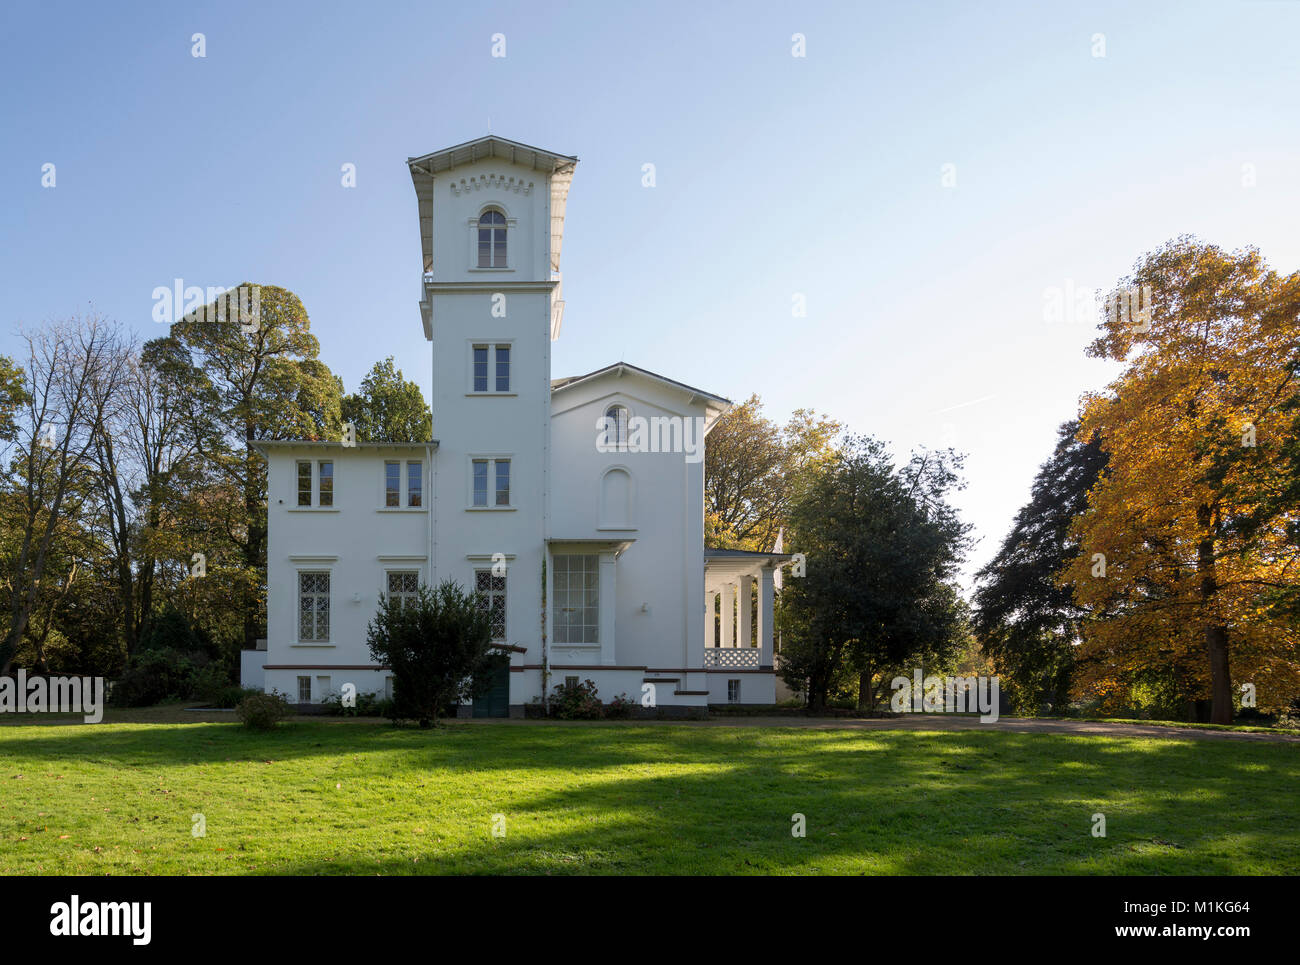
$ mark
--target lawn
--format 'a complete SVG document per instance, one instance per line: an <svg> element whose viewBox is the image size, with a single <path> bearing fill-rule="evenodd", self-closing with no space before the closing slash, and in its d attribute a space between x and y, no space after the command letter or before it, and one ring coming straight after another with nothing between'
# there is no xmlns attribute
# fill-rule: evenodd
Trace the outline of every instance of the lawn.
<svg viewBox="0 0 1300 965"><path fill-rule="evenodd" d="M936 733L672 725L456 723L432 732L367 721L296 719L272 734L250 734L232 722L79 724L12 722L0 727L0 874L818 873L839 874L1295 874L1300 871L1300 747L1276 743L1087 737L983 731ZM806 838L790 835L795 812L806 816ZM1092 836L1092 815L1105 814L1107 837ZM192 835L194 814L203 814L206 835Z"/></svg>

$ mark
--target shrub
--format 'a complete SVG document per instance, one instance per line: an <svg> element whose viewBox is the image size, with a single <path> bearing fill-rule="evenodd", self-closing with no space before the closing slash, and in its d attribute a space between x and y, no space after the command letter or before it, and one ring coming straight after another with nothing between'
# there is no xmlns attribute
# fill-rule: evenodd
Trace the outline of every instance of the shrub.
<svg viewBox="0 0 1300 965"><path fill-rule="evenodd" d="M604 709L597 695L597 688L592 680L588 679L572 686L566 683L556 685L550 704L551 716L561 719L598 719L602 717Z"/></svg>
<svg viewBox="0 0 1300 965"><path fill-rule="evenodd" d="M339 716L362 717L388 716L381 712L381 706L390 706L393 701L380 698L377 693L358 693L355 697L355 705L350 707L344 706L342 696L338 694L330 694L323 700L324 714Z"/></svg>
<svg viewBox="0 0 1300 965"><path fill-rule="evenodd" d="M257 688L247 688L231 684L224 687L211 697L212 706L223 709L237 708L244 698L253 695L262 693Z"/></svg>
<svg viewBox="0 0 1300 965"><path fill-rule="evenodd" d="M507 657L492 650L489 617L479 594L464 592L460 585L448 579L433 590L421 583L414 601L408 598L404 605L381 596L379 610L367 629L367 640L373 660L392 669L394 681L392 714L395 719L415 719L423 728L434 724L447 705L473 699L490 685L491 672Z"/></svg>
<svg viewBox="0 0 1300 965"><path fill-rule="evenodd" d="M636 705L634 701L628 698L626 694L621 694L613 698L604 709L606 717L612 719L622 719L629 718L633 715Z"/></svg>
<svg viewBox="0 0 1300 965"><path fill-rule="evenodd" d="M237 715L246 728L265 731L272 729L291 714L290 705L283 695L277 692L267 693L254 692L247 695L238 704Z"/></svg>

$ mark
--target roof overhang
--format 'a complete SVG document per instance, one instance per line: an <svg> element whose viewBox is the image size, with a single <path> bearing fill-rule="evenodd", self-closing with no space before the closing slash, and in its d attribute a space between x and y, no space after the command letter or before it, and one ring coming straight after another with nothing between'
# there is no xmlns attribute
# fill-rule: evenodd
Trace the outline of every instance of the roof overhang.
<svg viewBox="0 0 1300 965"><path fill-rule="evenodd" d="M491 158L495 158L532 169L549 175L573 167L580 160L575 156L563 155L494 135L488 135L421 156L408 158L407 163L413 172L432 176L460 166Z"/></svg>
<svg viewBox="0 0 1300 965"><path fill-rule="evenodd" d="M707 411L706 432L710 430L717 419L733 407L731 400L624 362L619 362L580 376L551 380L552 398L571 389L604 378L634 376L658 383L686 395L688 404L703 403Z"/></svg>
<svg viewBox="0 0 1300 965"><path fill-rule="evenodd" d="M347 449L404 451L408 452L423 451L431 446L436 450L439 444L436 439L428 442L406 443L374 442L359 441L353 445L345 445L341 442L322 440L255 440L248 443L251 448L265 455L270 451L282 451L308 449L343 450Z"/></svg>

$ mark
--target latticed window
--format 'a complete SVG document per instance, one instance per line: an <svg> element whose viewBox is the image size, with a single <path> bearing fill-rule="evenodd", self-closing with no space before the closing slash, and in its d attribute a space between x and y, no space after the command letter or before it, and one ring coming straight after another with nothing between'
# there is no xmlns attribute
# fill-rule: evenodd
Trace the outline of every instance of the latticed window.
<svg viewBox="0 0 1300 965"><path fill-rule="evenodd" d="M300 596L299 631L299 640L303 642L327 642L329 638L329 620L330 576L329 572L300 572L299 576Z"/></svg>
<svg viewBox="0 0 1300 965"><path fill-rule="evenodd" d="M417 571L390 571L387 575L389 600L401 607L414 603L418 597L419 576Z"/></svg>
<svg viewBox="0 0 1300 965"><path fill-rule="evenodd" d="M478 268L507 268L507 224L505 216L499 211L490 210L483 213L478 220Z"/></svg>
<svg viewBox="0 0 1300 965"><path fill-rule="evenodd" d="M480 605L489 616L491 637L495 641L504 641L506 637L506 576L495 576L490 570L475 570L475 588L479 596Z"/></svg>
<svg viewBox="0 0 1300 965"><path fill-rule="evenodd" d="M319 507L332 507L334 490L333 467L332 461L320 461L319 466Z"/></svg>
<svg viewBox="0 0 1300 965"><path fill-rule="evenodd" d="M555 604L554 623L555 643L560 644L599 644L599 559L597 555L560 555L554 556L554 598Z"/></svg>

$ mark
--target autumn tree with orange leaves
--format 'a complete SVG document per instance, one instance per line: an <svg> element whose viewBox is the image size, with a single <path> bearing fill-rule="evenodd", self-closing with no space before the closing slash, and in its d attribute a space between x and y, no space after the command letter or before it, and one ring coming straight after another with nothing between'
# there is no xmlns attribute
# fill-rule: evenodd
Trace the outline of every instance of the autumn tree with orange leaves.
<svg viewBox="0 0 1300 965"><path fill-rule="evenodd" d="M1089 491L1086 510L1075 519L1071 535L1080 552L1060 575L1085 610L1075 683L1077 695L1103 698L1103 706L1118 707L1132 681L1155 671L1175 680L1188 700L1210 700L1210 721L1231 724L1235 699L1253 690L1260 710L1281 710L1300 694L1300 637L1294 611L1276 602L1293 596L1300 573L1300 499L1278 497L1293 492L1296 399L1300 391L1300 272L1284 277L1271 270L1254 248L1232 253L1185 236L1144 257L1111 300L1090 355L1126 363L1123 372L1104 392L1084 398L1078 437L1100 436L1109 457L1108 470Z"/></svg>

